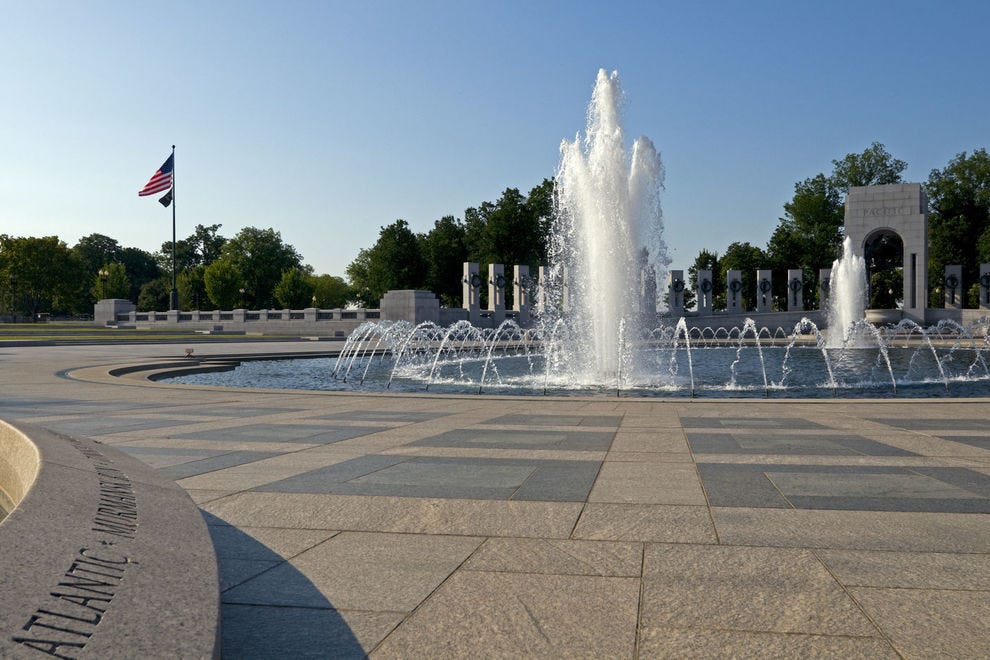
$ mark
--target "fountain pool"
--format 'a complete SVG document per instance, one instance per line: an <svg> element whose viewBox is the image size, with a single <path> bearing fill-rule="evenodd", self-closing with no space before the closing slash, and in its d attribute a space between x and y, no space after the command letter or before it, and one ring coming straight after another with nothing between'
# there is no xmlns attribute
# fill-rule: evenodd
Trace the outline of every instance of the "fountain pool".
<svg viewBox="0 0 990 660"><path fill-rule="evenodd" d="M555 188L554 220L545 277L538 298L545 303L532 328L522 329L510 320L493 329L480 329L463 320L447 328L431 323L367 323L354 330L337 356L324 359L245 363L232 371L179 376L173 382L296 389L508 394L757 397L990 396L986 321L968 329L949 321L925 329L909 320L882 330L864 321L865 266L847 238L842 258L834 264L828 332L822 332L806 318L791 329L760 327L752 320L733 330L690 327L684 318L657 327L656 300L648 300L662 282L668 263L660 205L663 171L659 155L650 139L639 137L627 151L621 119L622 93L617 74L599 71L587 115L586 134L562 143Z"/></svg>
<svg viewBox="0 0 990 660"><path fill-rule="evenodd" d="M686 329L682 320L676 327L657 330L651 338L615 350L632 356L627 370L620 370L611 384L576 382L555 364L559 358L552 344L508 321L497 331L484 331L465 323L445 328L431 324L369 323L357 329L336 357L314 359L249 361L230 371L192 374L168 379L176 383L334 391L468 393L571 396L600 395L663 397L758 397L781 398L881 397L990 397L990 344L985 337L977 337L951 322L925 329L908 321L876 332L878 342L870 347L827 347L825 337L809 322L801 322L789 336L747 323L741 330Z"/></svg>

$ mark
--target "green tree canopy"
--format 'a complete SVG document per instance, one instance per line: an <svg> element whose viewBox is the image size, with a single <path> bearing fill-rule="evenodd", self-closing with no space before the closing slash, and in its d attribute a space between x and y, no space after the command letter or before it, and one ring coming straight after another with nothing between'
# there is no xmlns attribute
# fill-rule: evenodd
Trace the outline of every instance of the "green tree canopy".
<svg viewBox="0 0 990 660"><path fill-rule="evenodd" d="M220 256L227 239L218 234L221 224L206 225L198 224L190 236L176 241L176 267L178 275L190 268L197 266L207 266ZM172 245L171 241L162 243L160 252L156 256L159 266L163 272L171 273Z"/></svg>
<svg viewBox="0 0 990 660"><path fill-rule="evenodd" d="M969 155L965 152L960 153L941 169L933 169L925 186L930 205L929 230L929 283L932 294L931 306L941 306L940 293L935 288L941 288L945 265L962 264L964 282L972 283L979 281L979 263L990 263L990 156L985 148L976 150ZM973 307L977 301L969 299L968 304Z"/></svg>
<svg viewBox="0 0 990 660"><path fill-rule="evenodd" d="M125 299L130 295L131 285L124 264L113 262L104 265L93 277L93 284L91 292L95 300L111 298L121 298Z"/></svg>
<svg viewBox="0 0 990 660"><path fill-rule="evenodd" d="M461 280L463 276L463 263L468 260L466 241L466 231L463 223L450 216L445 216L435 222L434 227L421 238L421 251L427 266L425 286L438 295L442 303L452 307L460 306L462 291Z"/></svg>
<svg viewBox="0 0 990 660"><path fill-rule="evenodd" d="M285 271L303 267L301 256L294 247L283 242L280 233L271 228L265 229L246 227L224 244L221 252L222 258L227 259L240 274L245 290L245 304L250 307L270 307L274 301L273 291ZM211 292L210 297L219 303Z"/></svg>
<svg viewBox="0 0 990 660"><path fill-rule="evenodd" d="M286 270L279 282L275 287L274 292L275 299L283 309L301 309L314 306L314 286L310 278L299 268Z"/></svg>
<svg viewBox="0 0 990 660"><path fill-rule="evenodd" d="M164 275L159 268L154 256L149 252L133 247L125 247L119 251L116 260L125 267L130 283L130 290L128 295L123 297L135 302L139 295L141 286Z"/></svg>
<svg viewBox="0 0 990 660"><path fill-rule="evenodd" d="M390 290L415 289L424 287L427 275L427 264L421 252L419 239L409 228L408 223L404 220L400 219L387 226L381 228L378 241L371 249L361 251L356 259L347 268L347 273L358 297L365 306L376 307L383 294Z"/></svg>
<svg viewBox="0 0 990 660"><path fill-rule="evenodd" d="M76 254L56 236L40 237L13 237L0 234L0 282L7 290L5 297L10 311L35 318L40 313L78 313L86 310L89 278Z"/></svg>
<svg viewBox="0 0 990 660"><path fill-rule="evenodd" d="M230 258L220 257L204 269L204 286L211 301L220 309L233 309L241 306L243 297L240 291L244 286L242 275L236 264Z"/></svg>
<svg viewBox="0 0 990 660"><path fill-rule="evenodd" d="M117 240L102 234L95 233L82 237L71 249L76 256L83 270L87 277L93 275L106 264L120 261L119 257L122 248Z"/></svg>
<svg viewBox="0 0 990 660"><path fill-rule="evenodd" d="M352 289L343 278L326 274L311 277L311 279L317 301L317 307L328 309L345 308L354 296Z"/></svg>
<svg viewBox="0 0 990 660"><path fill-rule="evenodd" d="M546 211L546 189L540 188L532 205L516 188L507 188L496 203L485 202L475 208L470 208L465 211L466 240L471 260L484 264L499 263L508 265L525 264L532 266L538 265L545 255L545 237L541 223L543 217L539 214Z"/></svg>
<svg viewBox="0 0 990 660"><path fill-rule="evenodd" d="M136 302L137 311L147 312L150 311L161 311L169 309L171 289L171 275L167 276L161 276L144 284L141 289Z"/></svg>
<svg viewBox="0 0 990 660"><path fill-rule="evenodd" d="M206 291L205 276L206 266L196 265L179 273L177 280L177 287L182 307L186 309L209 309L215 307Z"/></svg>
<svg viewBox="0 0 990 660"><path fill-rule="evenodd" d="M902 183L901 174L907 168L907 164L904 160L895 159L886 149L884 145L878 142L874 142L860 154L848 154L841 159L832 161L833 165L832 184L844 194L848 192L850 187Z"/></svg>

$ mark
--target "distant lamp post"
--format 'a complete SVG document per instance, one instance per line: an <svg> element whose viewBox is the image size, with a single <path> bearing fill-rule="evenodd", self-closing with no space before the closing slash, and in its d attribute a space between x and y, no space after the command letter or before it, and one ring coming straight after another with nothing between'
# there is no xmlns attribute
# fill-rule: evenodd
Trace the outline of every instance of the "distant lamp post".
<svg viewBox="0 0 990 660"><path fill-rule="evenodd" d="M100 283L100 298L105 300L106 296L106 289L107 283L109 276L109 272L106 268L101 268L98 272Z"/></svg>
<svg viewBox="0 0 990 660"><path fill-rule="evenodd" d="M241 305L241 309L245 308L245 287L244 289L243 287L239 289Z"/></svg>

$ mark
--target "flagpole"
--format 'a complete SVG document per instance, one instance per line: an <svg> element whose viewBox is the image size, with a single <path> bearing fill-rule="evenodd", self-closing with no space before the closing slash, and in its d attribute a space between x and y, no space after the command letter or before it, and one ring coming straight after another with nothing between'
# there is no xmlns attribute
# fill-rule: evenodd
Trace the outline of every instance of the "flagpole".
<svg viewBox="0 0 990 660"><path fill-rule="evenodd" d="M176 205L174 192L175 184L175 163L174 159L175 145L172 145L172 212L172 287L170 295L170 310L179 310L178 294L176 283Z"/></svg>

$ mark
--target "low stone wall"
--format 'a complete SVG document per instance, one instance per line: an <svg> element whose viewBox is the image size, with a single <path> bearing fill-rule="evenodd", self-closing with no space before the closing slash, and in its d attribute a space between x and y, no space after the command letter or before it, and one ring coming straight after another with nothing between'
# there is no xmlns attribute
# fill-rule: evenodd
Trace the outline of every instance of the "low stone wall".
<svg viewBox="0 0 990 660"><path fill-rule="evenodd" d="M1 478L11 493L28 488L0 527L0 575L3 584L0 614L0 657L216 657L219 649L219 589L215 555L205 523L197 507L183 490L135 459L93 440L67 437L27 425L14 426L0 421L0 444L8 469ZM12 448L17 456L7 456L6 448Z"/></svg>
<svg viewBox="0 0 990 660"><path fill-rule="evenodd" d="M146 312L131 311L125 314L116 314L112 322L105 318L101 324L142 329L171 329L209 333L276 334L345 338L357 327L367 321L378 321L382 318L379 310L367 309L338 309L326 310L314 308L300 310L237 310Z"/></svg>

